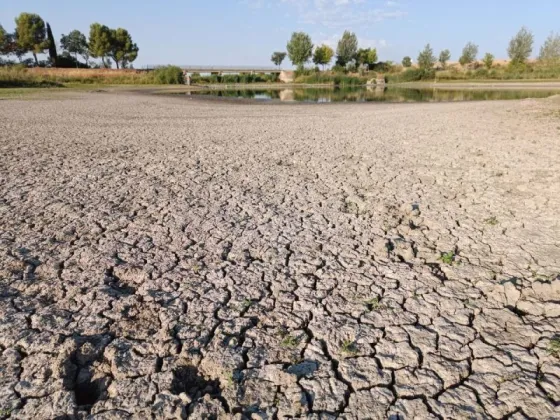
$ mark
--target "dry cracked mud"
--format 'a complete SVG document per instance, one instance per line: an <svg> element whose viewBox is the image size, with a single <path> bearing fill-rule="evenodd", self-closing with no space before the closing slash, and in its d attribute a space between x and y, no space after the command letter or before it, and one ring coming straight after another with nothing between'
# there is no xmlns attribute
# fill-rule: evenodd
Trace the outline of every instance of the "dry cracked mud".
<svg viewBox="0 0 560 420"><path fill-rule="evenodd" d="M86 93L63 99L0 102L0 418L33 419L203 418L208 419L549 419L560 418L560 127L557 102L553 100L446 104L291 106L205 102L134 94Z"/></svg>

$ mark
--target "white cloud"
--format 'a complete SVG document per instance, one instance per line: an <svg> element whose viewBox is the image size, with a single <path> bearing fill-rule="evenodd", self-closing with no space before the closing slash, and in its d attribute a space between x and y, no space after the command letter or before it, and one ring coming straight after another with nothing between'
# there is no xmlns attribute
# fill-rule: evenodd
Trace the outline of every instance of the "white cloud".
<svg viewBox="0 0 560 420"><path fill-rule="evenodd" d="M406 16L406 12L396 1L372 0L271 0L292 8L296 12L298 23L303 24L323 26L330 29L343 28L348 28L354 30L367 25L389 19L396 19Z"/></svg>

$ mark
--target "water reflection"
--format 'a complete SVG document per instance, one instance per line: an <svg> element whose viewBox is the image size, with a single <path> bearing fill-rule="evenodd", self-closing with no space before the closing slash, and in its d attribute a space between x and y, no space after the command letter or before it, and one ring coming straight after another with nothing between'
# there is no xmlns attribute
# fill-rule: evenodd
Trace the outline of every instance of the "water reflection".
<svg viewBox="0 0 560 420"><path fill-rule="evenodd" d="M560 90L532 89L515 90L507 89L423 89L370 86L372 87L346 88L339 87L331 88L300 88L278 89L240 89L208 90L191 92L187 95L206 96L237 99L251 99L261 101L304 102L320 103L341 102L431 102L487 100L499 100L533 98L542 98L557 94L560 94Z"/></svg>

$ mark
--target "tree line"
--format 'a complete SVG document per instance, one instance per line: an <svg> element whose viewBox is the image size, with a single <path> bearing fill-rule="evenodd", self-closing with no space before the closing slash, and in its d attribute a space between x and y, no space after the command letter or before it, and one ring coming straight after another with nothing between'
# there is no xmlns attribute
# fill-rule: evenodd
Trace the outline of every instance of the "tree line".
<svg viewBox="0 0 560 420"><path fill-rule="evenodd" d="M307 63L311 61L317 66L323 66L323 70L332 60L336 55L336 66L345 68L348 66L353 66L357 68L365 66L371 66L376 63L378 59L376 48L359 48L357 36L352 32L346 30L337 44L336 52L329 46L325 44L318 46L314 46L310 36L303 32L294 32L286 46L287 52L274 52L270 60L276 65L280 67L287 55L294 66L297 66L298 70L302 70Z"/></svg>
<svg viewBox="0 0 560 420"><path fill-rule="evenodd" d="M55 67L80 67L101 66L106 68L111 67L110 60L113 60L117 68L127 68L134 62L137 57L139 49L128 31L122 28L112 29L99 23L91 24L88 38L78 30L74 30L60 38L60 46L63 52L59 56L56 44L50 24L42 19L39 15L31 13L21 13L15 20L15 30L9 34L0 23L0 55L9 57L14 55L20 63L24 63L23 57L27 54L31 53L33 57L33 63L36 67L40 65L37 54L48 53L48 65ZM97 58L101 60L101 64L90 64L90 58ZM80 62L78 57L82 58L84 62Z"/></svg>
<svg viewBox="0 0 560 420"><path fill-rule="evenodd" d="M528 28L522 27L516 35L511 39L507 49L507 53L510 60L510 66L518 66L525 65L528 61L534 49L534 35ZM539 53L538 60L544 64L551 64L555 65L560 64L560 34L551 33L547 38L541 48ZM448 62L451 58L451 54L449 50L443 50L437 59L429 43L424 49L420 52L417 59L418 67L422 69L432 69L438 61L442 69L446 69ZM477 62L479 46L469 41L463 49L458 61L463 66L467 66ZM482 63L488 70L493 67L495 56L490 53L486 53L482 59ZM412 67L412 61L410 57L405 57L402 62L403 67Z"/></svg>
<svg viewBox="0 0 560 420"><path fill-rule="evenodd" d="M322 65L324 69L332 60L335 55L335 51L327 45L314 46L310 36L303 32L294 32L287 45L287 52L274 52L270 60L279 67L287 56L300 71L311 59L316 66ZM365 65L372 67L378 60L377 52L375 48L359 49L356 34L346 30L338 42L336 50L336 67L357 69ZM526 64L533 51L534 45L534 37L531 31L524 27L511 39L507 49L510 65L515 66ZM445 49L436 57L431 47L428 43L417 57L417 66L422 69L433 69L438 61L442 69L446 69L452 56L450 50ZM552 32L545 41L540 50L538 60L545 64L560 65L560 35ZM468 66L478 61L479 46L469 41L464 47L458 61L463 66ZM482 64L488 69L492 68L495 58L493 54L487 52L482 59ZM412 58L406 55L401 63L404 68L409 68L413 66Z"/></svg>

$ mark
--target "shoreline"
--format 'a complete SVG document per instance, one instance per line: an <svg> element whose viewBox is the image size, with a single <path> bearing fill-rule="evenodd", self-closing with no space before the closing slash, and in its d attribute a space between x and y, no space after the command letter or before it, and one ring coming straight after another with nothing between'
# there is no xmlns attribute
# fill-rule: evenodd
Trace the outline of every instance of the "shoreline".
<svg viewBox="0 0 560 420"><path fill-rule="evenodd" d="M332 89L336 88L357 89L365 89L367 85L349 85L335 86L331 83L327 84L304 84L292 83L286 84L282 83L260 84L243 84L227 85L223 84L203 85L130 85L118 84L114 85L106 84L69 84L57 87L12 87L0 88L0 99L7 99L48 94L90 92L103 92L121 94L139 94L166 95L192 92L230 90L272 90L307 89ZM389 83L383 86L388 89L403 89L466 90L484 90L488 91L511 90L556 90L560 91L560 81L468 81L446 82L423 82ZM367 87L375 88L375 85Z"/></svg>
<svg viewBox="0 0 560 420"><path fill-rule="evenodd" d="M536 81L532 80L524 81L517 81L513 82L509 81L501 81L490 80L486 81L457 81L435 82L414 82L387 84L390 86L409 88L426 88L459 89L486 89L490 88L495 89L551 89L560 89L560 81Z"/></svg>

